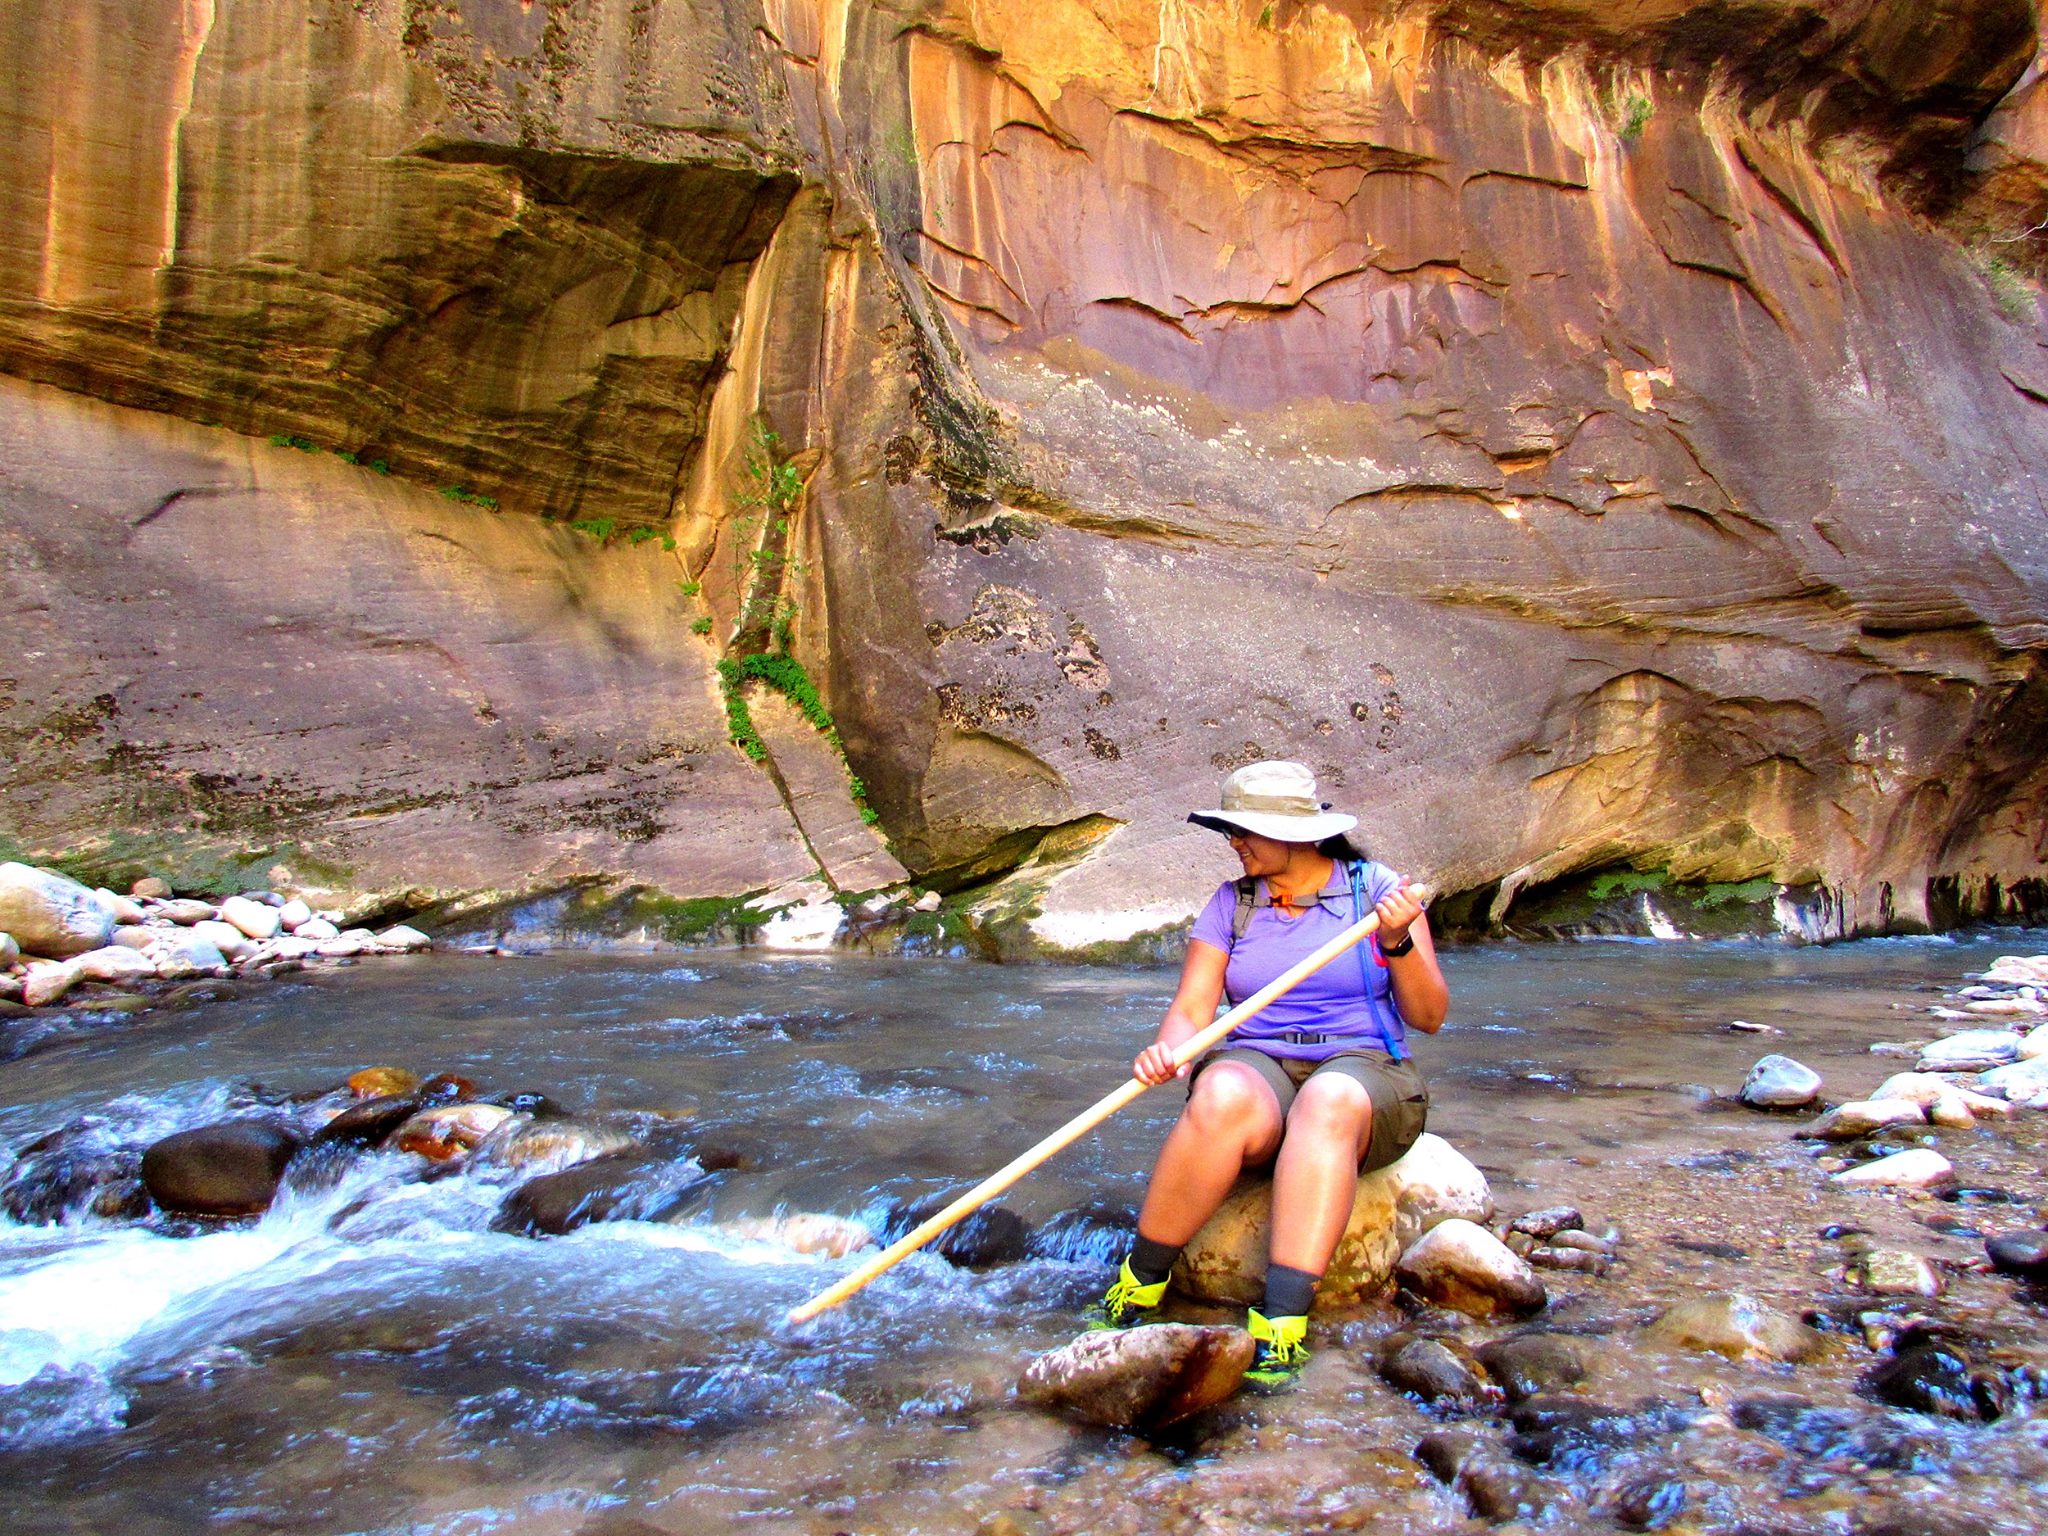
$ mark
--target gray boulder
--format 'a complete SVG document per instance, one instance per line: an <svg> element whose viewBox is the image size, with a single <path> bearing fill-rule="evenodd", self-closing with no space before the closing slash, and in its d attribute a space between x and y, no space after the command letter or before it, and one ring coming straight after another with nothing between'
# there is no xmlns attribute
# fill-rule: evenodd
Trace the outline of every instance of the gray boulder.
<svg viewBox="0 0 2048 1536"><path fill-rule="evenodd" d="M12 935L23 952L60 960L99 949L109 944L115 924L114 914L103 904L93 890L54 871L8 861L0 866L0 930Z"/></svg>
<svg viewBox="0 0 2048 1536"><path fill-rule="evenodd" d="M1923 1073L1983 1071L2013 1062L2018 1056L2020 1039L2014 1032L2001 1029L1965 1031L1933 1042L1922 1051L1916 1069Z"/></svg>
<svg viewBox="0 0 2048 1536"><path fill-rule="evenodd" d="M1744 1104L1763 1109L1797 1109L1813 1103L1820 1095L1823 1085L1821 1075L1792 1058L1779 1054L1769 1054L1758 1060L1750 1070L1740 1095Z"/></svg>
<svg viewBox="0 0 2048 1536"><path fill-rule="evenodd" d="M1017 1384L1021 1400L1091 1424L1144 1431L1158 1430L1214 1406L1236 1391L1255 1351L1252 1337L1240 1328L1163 1324L1089 1333L1032 1361Z"/></svg>

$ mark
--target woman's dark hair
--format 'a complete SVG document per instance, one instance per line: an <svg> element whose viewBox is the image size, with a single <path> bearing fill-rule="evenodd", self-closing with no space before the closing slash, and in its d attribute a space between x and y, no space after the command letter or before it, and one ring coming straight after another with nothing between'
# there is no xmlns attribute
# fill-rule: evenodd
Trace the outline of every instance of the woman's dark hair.
<svg viewBox="0 0 2048 1536"><path fill-rule="evenodd" d="M1352 833L1340 833L1324 839L1316 844L1316 853L1340 862L1367 862L1370 857L1360 844L1354 841Z"/></svg>

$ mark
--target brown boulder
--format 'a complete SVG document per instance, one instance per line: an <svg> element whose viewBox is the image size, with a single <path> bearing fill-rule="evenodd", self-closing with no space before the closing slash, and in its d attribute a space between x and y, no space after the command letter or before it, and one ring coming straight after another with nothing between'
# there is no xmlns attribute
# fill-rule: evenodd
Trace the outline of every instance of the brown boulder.
<svg viewBox="0 0 2048 1536"><path fill-rule="evenodd" d="M160 1207L179 1214L216 1217L246 1216L266 1211L275 1195L285 1170L301 1143L292 1133L270 1122L246 1119L222 1122L164 1137L144 1152L141 1171L145 1188Z"/></svg>
<svg viewBox="0 0 2048 1536"><path fill-rule="evenodd" d="M1017 1385L1021 1400L1091 1424L1153 1432L1195 1415L1234 1394L1253 1358L1254 1340L1241 1328L1159 1324L1135 1328L1088 1333L1032 1361Z"/></svg>

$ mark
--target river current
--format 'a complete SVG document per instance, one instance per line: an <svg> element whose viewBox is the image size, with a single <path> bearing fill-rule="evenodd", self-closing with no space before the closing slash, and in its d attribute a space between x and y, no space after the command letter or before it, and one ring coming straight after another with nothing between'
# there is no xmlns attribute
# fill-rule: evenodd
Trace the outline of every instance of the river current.
<svg viewBox="0 0 2048 1536"><path fill-rule="evenodd" d="M0 1522L14 1532L635 1533L734 1530L786 1533L1462 1531L1473 1517L1408 1454L1441 1421L1379 1380L1374 1359L1403 1316L1392 1301L1318 1325L1308 1377L1287 1397L1234 1400L1164 1444L1078 1427L1017 1405L1010 1388L1026 1359L1069 1339L1103 1284L1179 1094L1157 1090L1003 1198L1033 1231L1025 1258L974 1271L922 1254L802 1330L781 1319L855 1261L794 1251L745 1221L803 1211L884 1224L892 1208L971 1183L1122 1080L1171 993L1171 971L991 966L968 961L693 954L424 957L289 978L254 996L41 1039L0 1077L0 1149L80 1121L106 1147L133 1146L386 1063L544 1092L580 1114L637 1116L732 1162L671 1222L608 1222L544 1240L490 1230L506 1182L483 1171L423 1182L410 1159L382 1153L299 1179L261 1221L195 1235L85 1217L54 1228L0 1223ZM1417 1048L1435 1095L1430 1125L1485 1169L1504 1210L1569 1201L1623 1231L1625 1267L1608 1276L1552 1275L1547 1325L1581 1337L1595 1365L1579 1395L1643 1409L1641 1433L1550 1465L1547 1529L1611 1531L1620 1485L1648 1469L1684 1491L1671 1528L1710 1531L1970 1530L2037 1532L2048 1500L2048 1418L2024 1402L1993 1425L1962 1424L1877 1408L1854 1391L1869 1352L1853 1337L1810 1366L1757 1365L1641 1348L1635 1329L1677 1299L1739 1288L1792 1312L1845 1302L1832 1227L1855 1225L1957 1269L1938 1311L2041 1360L2048 1313L2006 1280L1961 1272L1986 1233L2042 1223L2041 1133L2033 1125L1942 1133L1970 1192L1960 1201L1908 1201L1829 1187L1789 1121L1728 1103L1757 1056L1783 1049L1825 1074L1830 1099L1857 1097L1906 1063L1871 1054L1872 1042L1927 1037L1926 1005L1999 953L2048 950L2048 934L2007 934L1799 949L1769 943L1480 945L1450 951L1451 1023ZM1738 1428L1728 1404L1788 1392L1807 1405L1793 1430ZM1737 1018L1784 1033L1731 1033Z"/></svg>

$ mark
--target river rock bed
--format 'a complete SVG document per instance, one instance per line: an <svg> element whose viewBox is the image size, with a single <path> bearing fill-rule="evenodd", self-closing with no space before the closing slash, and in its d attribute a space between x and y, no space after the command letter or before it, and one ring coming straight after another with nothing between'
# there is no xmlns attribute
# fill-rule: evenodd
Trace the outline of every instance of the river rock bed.
<svg viewBox="0 0 2048 1536"><path fill-rule="evenodd" d="M425 1276L468 1243L474 1262L396 1310L379 1293L290 1308L258 1291L250 1321L225 1317L226 1356L136 1378L136 1424L106 1444L13 1455L22 1487L106 1488L138 1446L215 1424L247 1466L208 1473L286 1530L492 1528L542 1536L744 1527L798 1536L1130 1533L1670 1529L1728 1536L2031 1531L2048 1458L2037 1398L2048 1342L2037 1288L1992 1268L1986 1241L2039 1230L2044 1114L1907 1127L1954 1167L1952 1187L1899 1192L1838 1184L1819 1160L1870 1162L1896 1130L1839 1143L1799 1135L1838 1100L1855 1102L1917 1062L1861 1050L1955 995L1782 993L1772 1046L1824 1069L1820 1106L1767 1113L1739 1102L1755 1046L1671 990L1671 950L1472 954L1458 1029L1431 1062L1442 1134L1481 1163L1499 1209L1474 1225L1536 1265L1547 1300L1533 1315L1476 1317L1399 1289L1317 1319L1308 1374L1292 1394L1229 1401L1148 1435L1080 1427L1019 1400L1025 1362L1070 1340L1128 1233L1128 1194L1159 1127L1117 1124L1027 1185L964 1262L916 1259L804 1331L775 1323L856 1252L1078 1108L1091 1078L1127 1060L1120 1034L1156 1023L1157 997L1115 973L962 972L950 1011L922 993L884 1036L903 963L693 961L732 980L715 1005L698 970L644 961L655 995L643 1017L545 981L559 962L474 968L441 960L307 977L166 1026L187 1034L268 1009L293 1022L263 1037L273 1060L315 1016L327 1041L359 1027L438 1042L431 1063L477 1061L452 1103L508 1112L447 1161L391 1147L390 1100L424 1089L401 1071L344 1088L331 1047L300 1093L211 1098L177 1130L265 1116L366 1138L334 1154L343 1184L326 1196L304 1150L268 1217L189 1217L175 1248L195 1254L219 1232L265 1232L298 1202L356 1251L373 1248L424 1206L468 1213L403 1252ZM507 1194L553 1175L499 1168L486 1142L518 1115L523 1135L576 1134L591 1178L644 1156L705 1170L680 1224L612 1219L536 1241L507 1219ZM1526 994L1474 986L1477 971L1602 1000L1593 1014L1517 1036L1486 1033L1495 1017L1528 1016ZM1685 1020L1652 1051L1629 1051L1627 1004L1593 988L1601 967ZM688 1093L645 1096L668 1112L583 1107L683 1056ZM327 1423L381 1452L377 1475L303 1437ZM677 1244L738 1240L740 1259L675 1275ZM470 994L516 984L527 1016L501 1039L478 1023L507 1015ZM560 1075L544 1066L600 1037L646 1044ZM1242 1310L1176 1299L1173 1321L1228 1330ZM1897 1292L1891 1253L1923 1261L1941 1293ZM716 1098L741 1070L760 1085L737 1120ZM127 1081L114 1064L140 1043L106 1041L100 1095ZM1828 977L1855 955L1758 961ZM614 1299L652 1282L648 1304L584 1303L565 1275ZM1802 1022L1815 1007L1842 1007L1861 1038ZM22 1064L52 1080L87 1046ZM1080 1023L1052 1025L1059 992L1086 1000ZM125 1231L172 1230L161 1214L112 1218ZM1517 1123L1553 1103L1572 1115L1531 1129ZM677 1289L697 1278L712 1322ZM908 1163L927 1174L893 1186L884 1173ZM792 1157L825 1170L788 1183ZM347 1389L298 1397L301 1378Z"/></svg>
<svg viewBox="0 0 2048 1536"><path fill-rule="evenodd" d="M256 889L221 899L177 895L161 878L143 877L127 895L85 885L55 870L10 861L0 865L0 1020L59 1008L97 1014L136 1014L165 1003L216 1000L221 993L204 982L233 978L257 983L309 965L338 964L361 956L411 954L433 948L430 936L405 924L348 928L342 911L317 910L297 896Z"/></svg>

